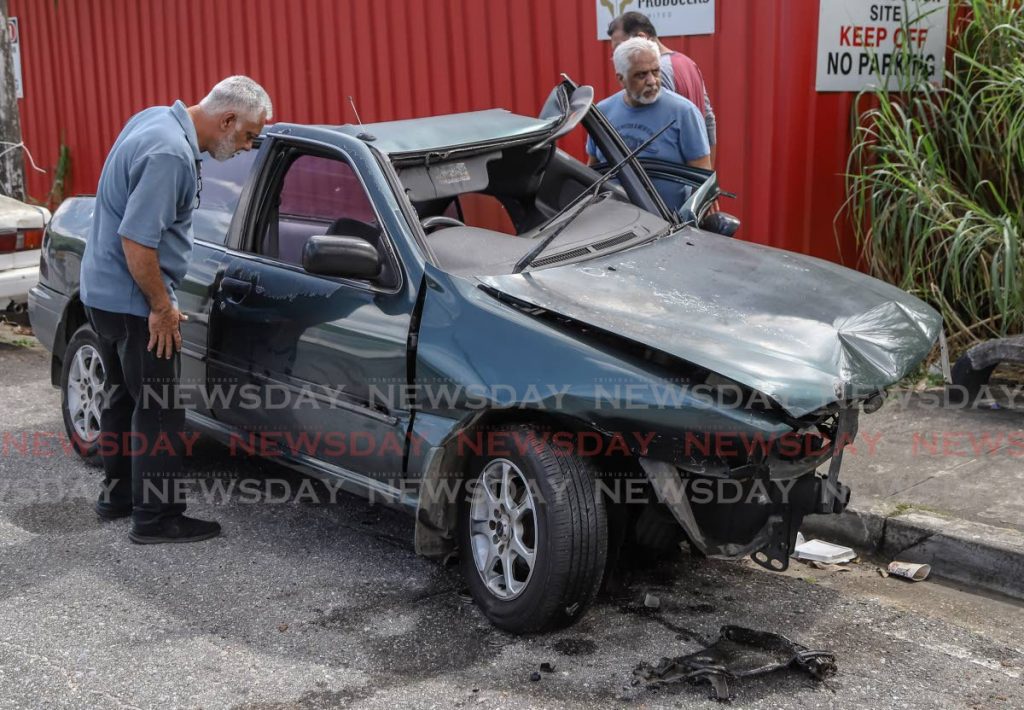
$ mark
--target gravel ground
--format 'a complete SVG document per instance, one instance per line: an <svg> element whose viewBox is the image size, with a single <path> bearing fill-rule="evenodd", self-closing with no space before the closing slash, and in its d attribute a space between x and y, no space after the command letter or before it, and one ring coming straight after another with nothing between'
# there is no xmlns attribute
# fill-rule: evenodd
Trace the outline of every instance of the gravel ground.
<svg viewBox="0 0 1024 710"><path fill-rule="evenodd" d="M684 684L655 688L634 683L637 664L695 651L725 623L777 631L813 648L829 649L837 655L839 674L821 684L790 670L733 684L737 707L1024 707L1024 615L1020 604L930 582L915 584L880 577L868 561L837 573L796 564L785 574L771 574L751 564L701 560L685 555L657 566L624 572L620 593L602 598L575 626L557 633L519 639L492 628L467 597L456 569L418 558L413 552L411 519L342 494L335 504L282 499L306 480L272 466L229 457L225 449L202 439L192 469L226 482L250 479L262 483L258 495L235 492L210 499L195 498L190 511L222 522L224 536L194 545L142 546L129 544L126 521L100 522L89 507L98 489L98 473L66 453L50 434L60 433L59 396L49 385L47 356L38 345L4 327L0 339L0 423L5 441L0 461L0 708L27 707L447 708L456 707L712 707L708 686ZM647 593L660 597L659 610L645 609L641 602ZM534 683L529 678L543 661L554 667Z"/></svg>

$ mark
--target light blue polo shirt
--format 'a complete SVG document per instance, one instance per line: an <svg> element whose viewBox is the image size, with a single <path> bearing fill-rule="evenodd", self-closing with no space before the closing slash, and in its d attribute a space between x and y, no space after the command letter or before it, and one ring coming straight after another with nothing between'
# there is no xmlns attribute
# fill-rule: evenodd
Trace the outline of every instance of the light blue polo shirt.
<svg viewBox="0 0 1024 710"><path fill-rule="evenodd" d="M148 317L150 310L147 300L129 272L120 238L125 237L145 246L156 249L162 277L172 302L178 306L174 292L185 275L193 246L192 214L197 192L200 156L195 128L183 102L178 101L172 106L151 107L137 114L129 120L115 142L104 164L98 184L91 234L86 244L81 267L81 299L86 306L113 312Z"/></svg>

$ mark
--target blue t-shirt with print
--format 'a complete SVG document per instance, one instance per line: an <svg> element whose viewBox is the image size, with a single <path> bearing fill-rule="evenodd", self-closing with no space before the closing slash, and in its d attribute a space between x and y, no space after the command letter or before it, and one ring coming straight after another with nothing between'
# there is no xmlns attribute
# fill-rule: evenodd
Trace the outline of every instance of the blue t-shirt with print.
<svg viewBox="0 0 1024 710"><path fill-rule="evenodd" d="M629 150L634 150L667 124L674 120L674 124L640 153L640 157L651 158L682 165L710 154L705 119L696 106L689 100L677 94L663 90L653 104L632 107L625 103L623 90L599 102L597 106L622 137ZM679 209L689 192L679 185L656 179L655 186L670 208ZM588 138L587 152L601 162L607 161L596 147L592 138Z"/></svg>
<svg viewBox="0 0 1024 710"><path fill-rule="evenodd" d="M705 121L702 114L691 101L675 93L662 91L654 104L632 107L625 103L623 90L599 102L597 106L619 133L630 150L634 150L667 124L675 119L675 124L659 137L641 153L641 157L653 158L673 163L684 164L701 158L710 154ZM604 158L596 148L592 139L588 139L587 152L604 162Z"/></svg>

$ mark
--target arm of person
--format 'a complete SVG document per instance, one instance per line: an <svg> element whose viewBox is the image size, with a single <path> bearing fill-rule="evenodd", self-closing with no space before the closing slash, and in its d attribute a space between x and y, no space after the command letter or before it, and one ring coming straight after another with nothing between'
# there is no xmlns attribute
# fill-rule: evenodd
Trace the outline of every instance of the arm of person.
<svg viewBox="0 0 1024 710"><path fill-rule="evenodd" d="M717 152L717 122L707 90L705 85L704 98L704 115L707 134L710 146L710 158L712 165L716 164Z"/></svg>
<svg viewBox="0 0 1024 710"><path fill-rule="evenodd" d="M688 166L709 170L713 170L712 162L710 154L693 160L687 161Z"/></svg>
<svg viewBox="0 0 1024 710"><path fill-rule="evenodd" d="M587 165L592 166L600 163L596 155L597 151L596 144L592 137L588 136L585 148L587 155Z"/></svg>
<svg viewBox="0 0 1024 710"><path fill-rule="evenodd" d="M691 103L682 110L679 116L681 149L687 165L708 170L713 170L711 153L713 148L709 145L705 121L699 110ZM716 200L709 209L709 213L717 212L719 208Z"/></svg>
<svg viewBox="0 0 1024 710"><path fill-rule="evenodd" d="M695 105L687 101L680 108L677 114L677 120L679 127L679 149L686 164L690 166L708 169L712 169L710 156L711 150L707 133L705 119Z"/></svg>
<svg viewBox="0 0 1024 710"><path fill-rule="evenodd" d="M174 307L167 292L160 270L157 250L138 243L127 237L120 237L130 275L143 293L150 306L149 327L150 338L146 349L152 351L155 346L155 356L170 358L174 352L181 350L181 339L179 322L188 318Z"/></svg>
<svg viewBox="0 0 1024 710"><path fill-rule="evenodd" d="M671 59L671 53L665 53L660 55L659 59L660 71L660 79L662 88L669 91L676 92L674 72Z"/></svg>
<svg viewBox="0 0 1024 710"><path fill-rule="evenodd" d="M151 311L148 319L149 337L147 349L158 357L169 358L181 348L180 321L185 319L173 302L162 277L159 262L158 247L164 231L177 217L179 203L194 197L189 191L194 189L194 179L189 165L175 155L157 153L144 156L134 163L129 172L129 193L123 218L118 230L129 272L148 302Z"/></svg>

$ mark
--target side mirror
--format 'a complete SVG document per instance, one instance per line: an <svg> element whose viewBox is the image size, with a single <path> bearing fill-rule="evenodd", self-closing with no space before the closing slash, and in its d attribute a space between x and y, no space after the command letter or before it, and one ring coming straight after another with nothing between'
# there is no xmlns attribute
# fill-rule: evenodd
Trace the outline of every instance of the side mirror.
<svg viewBox="0 0 1024 710"><path fill-rule="evenodd" d="M309 238L303 248L302 265L307 272L320 275L346 278L373 279L379 277L382 269L382 262L380 254L375 246L363 238L352 236L314 236Z"/></svg>
<svg viewBox="0 0 1024 710"><path fill-rule="evenodd" d="M723 212L716 212L716 213L708 215L701 221L700 226L702 229L728 237L732 237L739 228L741 224L740 220L736 217L730 214Z"/></svg>
<svg viewBox="0 0 1024 710"><path fill-rule="evenodd" d="M706 208L719 193L717 178L717 173L713 172L700 186L693 190L682 206L677 211L684 225L697 225L699 215L703 213Z"/></svg>

